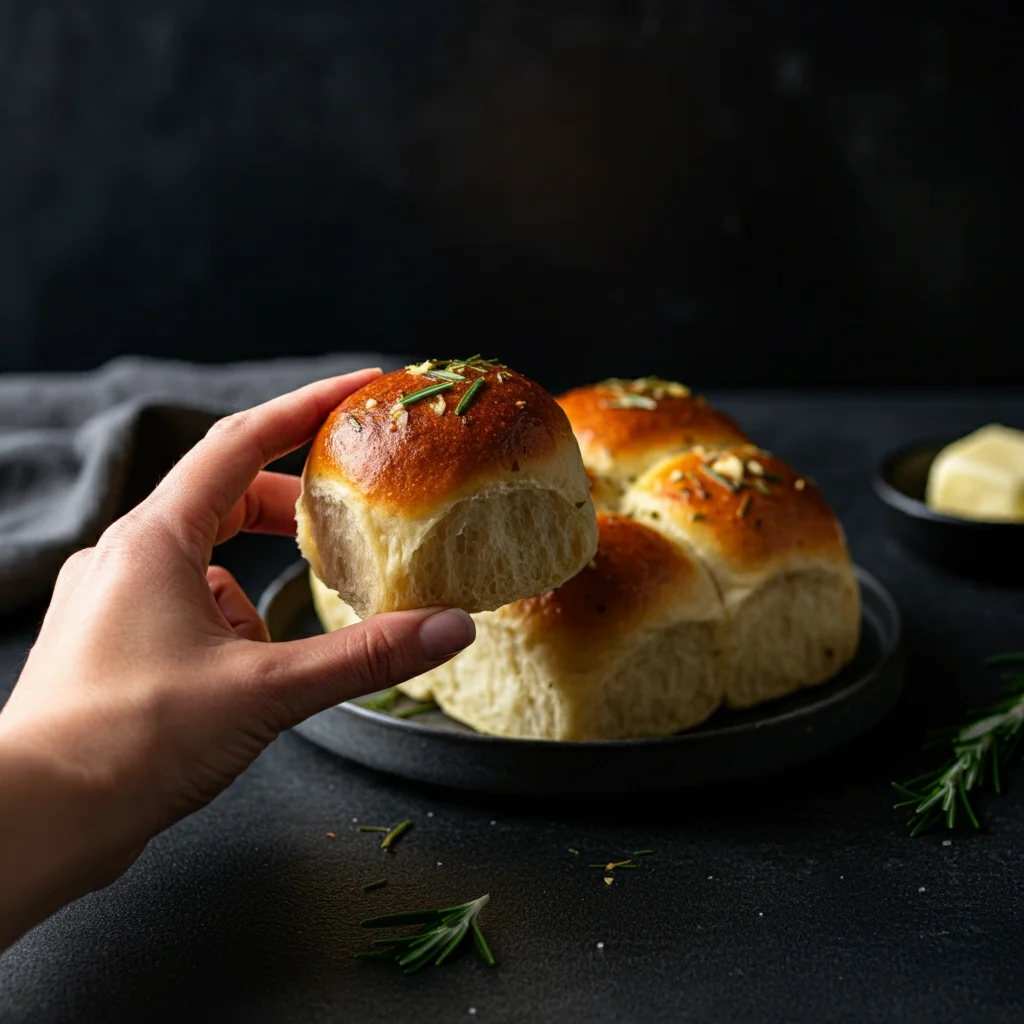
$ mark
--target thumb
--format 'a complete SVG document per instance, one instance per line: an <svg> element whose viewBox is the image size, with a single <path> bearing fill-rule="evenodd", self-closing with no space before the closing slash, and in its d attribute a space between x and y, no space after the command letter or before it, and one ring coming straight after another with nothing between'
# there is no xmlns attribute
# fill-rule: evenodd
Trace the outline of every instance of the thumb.
<svg viewBox="0 0 1024 1024"><path fill-rule="evenodd" d="M385 613L318 637L264 646L266 666L263 670L263 685L283 710L285 720L281 728L288 728L337 703L409 680L445 662L473 642L476 631L472 618L462 610L430 608L412 611Z"/></svg>

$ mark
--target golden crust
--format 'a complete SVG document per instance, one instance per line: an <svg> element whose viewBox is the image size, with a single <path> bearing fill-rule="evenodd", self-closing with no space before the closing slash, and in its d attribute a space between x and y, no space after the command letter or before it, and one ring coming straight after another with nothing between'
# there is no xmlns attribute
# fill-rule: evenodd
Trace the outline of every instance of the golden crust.
<svg viewBox="0 0 1024 1024"><path fill-rule="evenodd" d="M541 636L558 636L561 644L569 637L574 641L601 642L631 631L642 623L658 617L658 611L681 599L698 583L700 570L685 552L658 532L624 516L598 513L599 542L597 553L587 567L560 587L538 596L518 601L499 610L495 614Z"/></svg>
<svg viewBox="0 0 1024 1024"><path fill-rule="evenodd" d="M776 457L751 445L709 452L688 452L661 462L638 481L627 497L627 506L638 509L657 526L661 516L671 519L676 527L704 547L714 547L730 563L746 571L761 569L779 557L796 553L812 558L829 558L846 563L848 558L844 535L835 514L816 485ZM738 478L735 471L737 460L742 468Z"/></svg>
<svg viewBox="0 0 1024 1024"><path fill-rule="evenodd" d="M625 382L625 395L638 394L645 400L642 405L623 405L623 386L612 383L601 383L577 388L560 396L557 401L567 415L588 466L596 465L603 471L600 461L631 460L650 452L655 453L670 449L684 449L699 445L715 447L747 443L748 438L730 418L710 405L703 396L695 396L679 385L668 385L672 390L659 394L657 386L648 386L633 392L629 390L633 382Z"/></svg>
<svg viewBox="0 0 1024 1024"><path fill-rule="evenodd" d="M349 397L331 413L314 440L305 469L306 479L331 479L350 487L369 501L396 514L417 515L449 501L460 491L495 477L516 473L534 460L545 460L573 437L566 416L546 390L505 366L491 366L484 372L460 371L467 379L437 394L402 407L398 400L431 385L447 383L404 368L381 376ZM482 380L462 415L456 415L455 408L476 379Z"/></svg>

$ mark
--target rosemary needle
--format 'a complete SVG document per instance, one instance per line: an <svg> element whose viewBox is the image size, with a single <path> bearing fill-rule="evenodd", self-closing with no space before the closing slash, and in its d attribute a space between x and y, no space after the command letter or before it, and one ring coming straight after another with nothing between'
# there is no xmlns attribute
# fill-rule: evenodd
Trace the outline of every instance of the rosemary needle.
<svg viewBox="0 0 1024 1024"><path fill-rule="evenodd" d="M392 717L401 718L409 718L435 709L439 706L433 701L429 701L419 703L390 712Z"/></svg>
<svg viewBox="0 0 1024 1024"><path fill-rule="evenodd" d="M377 879L379 880L372 881L363 886L363 891L367 892L384 885L387 883L387 879Z"/></svg>
<svg viewBox="0 0 1024 1024"><path fill-rule="evenodd" d="M425 387L399 399L399 403L404 406L408 406L426 398L431 397L447 390L453 387L453 382L445 382Z"/></svg>
<svg viewBox="0 0 1024 1024"><path fill-rule="evenodd" d="M381 832L386 833L390 830L386 827L374 826L358 826L356 831L363 832Z"/></svg>
<svg viewBox="0 0 1024 1024"><path fill-rule="evenodd" d="M456 415L462 415L468 407L475 395L483 385L483 377L476 378L463 395L456 407L455 412Z"/></svg>
<svg viewBox="0 0 1024 1024"><path fill-rule="evenodd" d="M399 696L398 688L392 687L377 694L364 702L361 706L367 709L381 711L387 711L391 709Z"/></svg>
<svg viewBox="0 0 1024 1024"><path fill-rule="evenodd" d="M638 850L633 852L633 856L642 856L654 854L653 850L648 849L646 850Z"/></svg>
<svg viewBox="0 0 1024 1024"><path fill-rule="evenodd" d="M387 833L382 841L381 846L381 850L390 850L399 837L412 826L412 820L406 820L393 828Z"/></svg>

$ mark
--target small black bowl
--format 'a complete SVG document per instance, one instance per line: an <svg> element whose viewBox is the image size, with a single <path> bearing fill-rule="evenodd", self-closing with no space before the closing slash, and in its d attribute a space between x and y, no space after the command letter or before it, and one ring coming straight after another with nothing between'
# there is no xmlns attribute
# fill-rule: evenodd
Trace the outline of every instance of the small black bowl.
<svg viewBox="0 0 1024 1024"><path fill-rule="evenodd" d="M980 521L957 517L933 511L924 501L930 466L939 452L955 439L922 442L897 450L884 459L873 481L875 491L885 506L889 530L903 543L936 564L962 575L993 582L1017 582L1024 587L1024 523L1008 521Z"/></svg>

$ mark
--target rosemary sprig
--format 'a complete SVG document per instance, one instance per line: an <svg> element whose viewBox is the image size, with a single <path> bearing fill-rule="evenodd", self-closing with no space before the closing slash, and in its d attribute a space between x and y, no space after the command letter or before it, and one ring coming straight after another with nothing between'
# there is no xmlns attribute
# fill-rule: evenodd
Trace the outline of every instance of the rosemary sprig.
<svg viewBox="0 0 1024 1024"><path fill-rule="evenodd" d="M432 962L437 966L444 962L471 931L475 948L487 966L494 966L495 959L479 927L477 916L490 897L486 894L475 901L453 907L393 914L362 921L362 926L369 928L420 924L422 929L410 935L386 939L374 939L373 945L378 948L356 954L357 958L396 960L408 975Z"/></svg>
<svg viewBox="0 0 1024 1024"><path fill-rule="evenodd" d="M1024 668L1019 672L1004 673L1005 687L1003 698L993 706L975 713L977 717L965 726L937 734L939 743L951 739L952 757L942 766L903 783L893 783L893 787L904 799L895 804L895 808L912 807L912 815L908 822L913 837L944 819L947 828L955 827L959 807L965 813L973 828L981 828L968 794L989 780L995 794L1001 794L1000 768L1009 760L1017 746L1024 723ZM992 656L983 663L987 667L1024 664L1024 652Z"/></svg>
<svg viewBox="0 0 1024 1024"><path fill-rule="evenodd" d="M463 395L456 407L455 412L456 415L463 415L463 414L483 384L484 377L480 377L475 379Z"/></svg>
<svg viewBox="0 0 1024 1024"><path fill-rule="evenodd" d="M363 891L368 892L376 888L386 885L387 879L382 878L368 883L363 886Z"/></svg>

